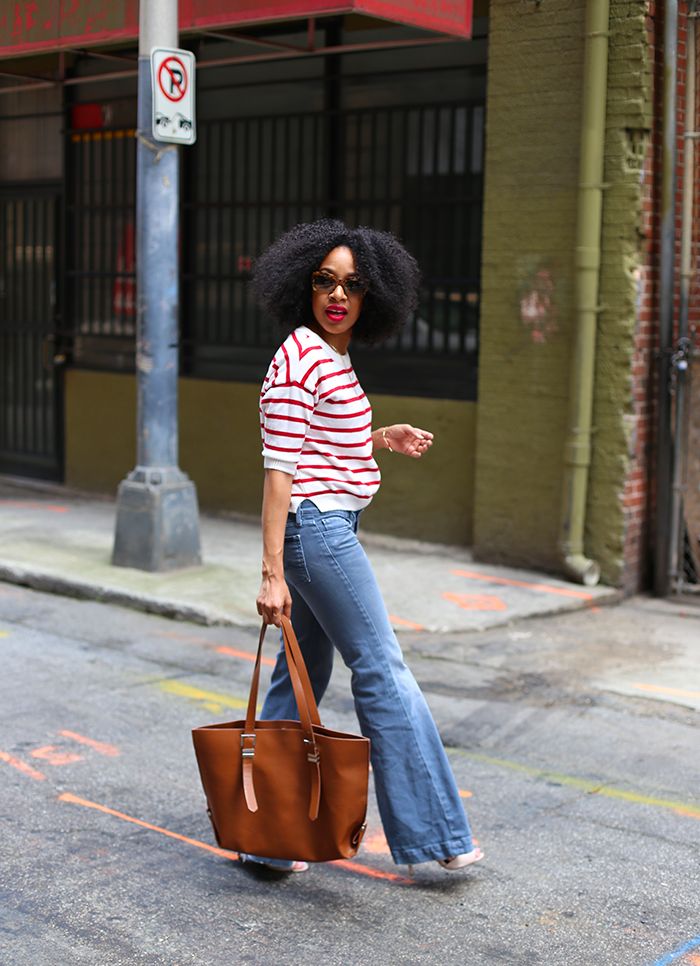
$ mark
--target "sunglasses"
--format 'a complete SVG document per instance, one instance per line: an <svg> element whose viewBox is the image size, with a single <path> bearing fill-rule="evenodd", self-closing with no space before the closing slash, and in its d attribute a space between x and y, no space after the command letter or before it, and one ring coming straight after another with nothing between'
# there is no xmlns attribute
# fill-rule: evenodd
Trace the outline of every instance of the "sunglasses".
<svg viewBox="0 0 700 966"><path fill-rule="evenodd" d="M339 279L333 273L323 270L312 273L311 282L312 288L315 292L329 294L334 291L340 285L348 297L362 295L366 293L368 289L368 285L358 276L350 276L343 280Z"/></svg>

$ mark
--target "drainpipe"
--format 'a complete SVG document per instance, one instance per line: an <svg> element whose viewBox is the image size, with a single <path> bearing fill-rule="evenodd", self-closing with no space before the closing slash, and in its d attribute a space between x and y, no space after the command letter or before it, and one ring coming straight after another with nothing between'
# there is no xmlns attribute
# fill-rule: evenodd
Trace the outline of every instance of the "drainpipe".
<svg viewBox="0 0 700 966"><path fill-rule="evenodd" d="M671 426L672 403L671 394L671 377L673 346L674 283L675 251L677 99L677 52L678 0L666 0L664 10L663 97L663 145L661 210L659 312L659 341L656 440L656 483L654 589L658 596L668 595L670 582L669 561L671 517L673 444Z"/></svg>
<svg viewBox="0 0 700 966"><path fill-rule="evenodd" d="M600 577L600 565L584 555L584 537L588 480L591 455L591 438L600 262L604 155L609 35L609 0L588 0L586 14L581 135L575 261L575 291L576 335L571 371L568 431L564 455L564 478L563 509L559 538L559 546L564 568L570 576L588 586L597 584Z"/></svg>
<svg viewBox="0 0 700 966"><path fill-rule="evenodd" d="M672 481L672 498L669 555L669 578L671 591L682 591L683 578L682 557L684 529L684 496L687 484L687 431L689 378L689 367L692 354L692 342L689 336L689 300L692 274L694 140L699 135L694 129L696 117L695 87L696 83L696 40L697 4L691 3L687 21L684 143L683 152L683 190L681 216L680 277L680 289L678 339L671 361L675 386L674 443Z"/></svg>

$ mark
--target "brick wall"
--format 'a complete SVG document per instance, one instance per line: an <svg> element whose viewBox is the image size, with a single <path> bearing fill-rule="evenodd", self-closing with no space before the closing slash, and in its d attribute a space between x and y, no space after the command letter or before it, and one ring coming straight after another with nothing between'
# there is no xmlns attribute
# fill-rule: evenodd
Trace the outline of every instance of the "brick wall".
<svg viewBox="0 0 700 966"><path fill-rule="evenodd" d="M649 381L653 371L653 342L654 320L652 292L656 281L651 225L654 172L651 155L654 87L646 0L614 0L611 4L605 173L600 296L594 416L594 441L590 474L586 540L586 551L601 563L604 580L632 592L646 580L649 465L653 417Z"/></svg>
<svg viewBox="0 0 700 966"><path fill-rule="evenodd" d="M642 182L642 261L639 283L639 297L632 369L633 418L636 432L632 440L631 460L623 496L625 539L623 584L630 591L647 585L651 575L651 556L653 545L655 486L655 448L657 428L655 421L657 382L659 287L661 176L663 133L663 5L650 0L646 13L646 33L649 52L649 81L652 87L653 120L644 160ZM680 250L686 81L687 77L686 40L689 23L687 3L680 3L678 46L678 110L676 224L677 281L680 279ZM695 532L700 534L700 496L696 491L700 481L700 410L691 404L691 425L688 438L681 442L690 449L690 470L688 507ZM690 324L697 344L697 332L700 321L700 238L698 193L696 188L694 203L694 235L692 259L693 276L690 300ZM696 148L694 185L700 175L700 159ZM677 326L680 288L677 284L674 317ZM696 130L700 125L697 113L700 92L696 77Z"/></svg>

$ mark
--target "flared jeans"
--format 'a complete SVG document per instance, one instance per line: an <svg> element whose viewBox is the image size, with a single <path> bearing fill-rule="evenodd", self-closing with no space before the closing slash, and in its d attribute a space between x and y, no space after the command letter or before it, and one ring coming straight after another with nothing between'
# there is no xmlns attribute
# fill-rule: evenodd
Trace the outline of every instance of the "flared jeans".
<svg viewBox="0 0 700 966"><path fill-rule="evenodd" d="M405 663L370 564L357 536L359 512L336 510L321 512L311 501L304 501L295 514L290 514L286 529L284 555L285 576L292 596L292 622L305 659L316 700L320 703L329 682L336 648L351 672L351 687L362 734L371 740L371 756L377 800L387 842L395 863L417 863L469 852L473 847L470 828L450 765L425 698ZM281 647L262 711L262 719L290 719L298 717L284 652Z"/></svg>

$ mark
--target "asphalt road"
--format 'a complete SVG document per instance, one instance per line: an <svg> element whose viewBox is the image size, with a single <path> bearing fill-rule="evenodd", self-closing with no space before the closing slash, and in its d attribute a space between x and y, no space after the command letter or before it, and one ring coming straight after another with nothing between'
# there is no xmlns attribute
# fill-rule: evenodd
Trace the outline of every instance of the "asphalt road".
<svg viewBox="0 0 700 966"><path fill-rule="evenodd" d="M643 628L670 618L627 604L458 637L404 635L407 655L436 715L486 861L466 874L448 874L433 864L418 866L413 879L389 857L373 805L364 849L353 863L316 866L303 875L254 874L214 848L191 745L191 727L240 717L248 686L252 633L193 626L97 603L70 600L0 584L0 962L2 966L308 964L544 964L548 966L643 966L700 963L700 765L697 712L663 702L614 694L595 685L605 667L646 646ZM338 666L322 712L326 725L356 730L346 671ZM700 619L690 617L683 626L700 641Z"/></svg>

